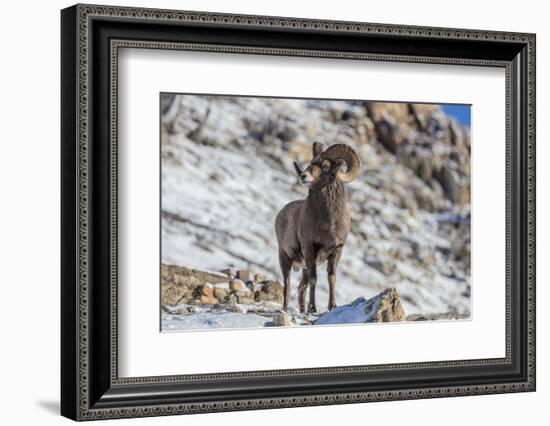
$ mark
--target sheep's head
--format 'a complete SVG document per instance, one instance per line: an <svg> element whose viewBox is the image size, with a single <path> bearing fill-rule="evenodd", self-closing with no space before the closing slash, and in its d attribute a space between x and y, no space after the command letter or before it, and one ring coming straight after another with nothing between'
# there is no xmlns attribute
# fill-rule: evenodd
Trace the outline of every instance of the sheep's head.
<svg viewBox="0 0 550 426"><path fill-rule="evenodd" d="M354 180L359 174L360 162L356 152L350 146L343 144L335 144L326 149L324 145L318 142L314 142L312 149L313 158L309 164L303 171L295 161L294 164L295 169L302 183L311 188L321 188L332 183L337 179L344 183L348 183ZM342 170L345 164L345 171Z"/></svg>

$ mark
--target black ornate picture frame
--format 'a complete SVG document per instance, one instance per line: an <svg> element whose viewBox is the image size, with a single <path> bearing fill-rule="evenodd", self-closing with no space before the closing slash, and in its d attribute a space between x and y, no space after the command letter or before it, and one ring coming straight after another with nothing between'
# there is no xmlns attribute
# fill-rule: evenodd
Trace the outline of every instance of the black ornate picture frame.
<svg viewBox="0 0 550 426"><path fill-rule="evenodd" d="M85 5L76 5L61 12L62 92L61 190L62 194L61 371L61 414L75 420L84 420L257 409L531 391L535 391L535 34L299 19ZM123 47L311 57L341 59L487 66L505 68L506 78L506 234L506 352L505 358L359 366L149 377L120 378L118 374L117 277L117 201L117 127L118 49Z"/></svg>

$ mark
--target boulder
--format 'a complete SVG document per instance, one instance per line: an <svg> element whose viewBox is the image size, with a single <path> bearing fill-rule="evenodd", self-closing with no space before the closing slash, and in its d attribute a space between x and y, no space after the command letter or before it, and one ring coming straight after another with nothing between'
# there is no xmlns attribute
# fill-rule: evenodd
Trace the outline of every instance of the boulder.
<svg viewBox="0 0 550 426"><path fill-rule="evenodd" d="M219 303L219 300L216 298L212 296L213 297L205 296L204 295L200 297L200 303L203 304L215 305L215 304Z"/></svg>
<svg viewBox="0 0 550 426"><path fill-rule="evenodd" d="M264 285L260 294L260 300L273 301L282 304L283 302L283 295L284 287L282 283L278 281L268 280Z"/></svg>
<svg viewBox="0 0 550 426"><path fill-rule="evenodd" d="M238 270L236 273L236 277L240 280L245 281L249 281L250 279L250 271L246 270Z"/></svg>
<svg viewBox="0 0 550 426"><path fill-rule="evenodd" d="M268 280L263 287L263 291L264 291L268 293L282 293L284 288L284 284L279 281L272 280Z"/></svg>
<svg viewBox="0 0 550 426"><path fill-rule="evenodd" d="M254 303L254 299L252 296L252 294L246 294L248 295L243 295L239 296L238 294L237 299L238 303L245 304L250 304Z"/></svg>
<svg viewBox="0 0 550 426"><path fill-rule="evenodd" d="M232 291L236 292L245 290L247 288L245 284L242 280L238 279L236 279L230 281L229 286Z"/></svg>
<svg viewBox="0 0 550 426"><path fill-rule="evenodd" d="M216 272L204 271L193 269L191 269L192 274L199 279L203 281L203 283L208 283L215 284L220 283L227 282L229 277L225 274Z"/></svg>
<svg viewBox="0 0 550 426"><path fill-rule="evenodd" d="M272 300L270 294L267 293L262 290L254 293L254 300L258 302L264 302Z"/></svg>
<svg viewBox="0 0 550 426"><path fill-rule="evenodd" d="M201 296L212 297L214 296L214 289L212 285L207 283L200 288L200 292Z"/></svg>
<svg viewBox="0 0 550 426"><path fill-rule="evenodd" d="M197 270L181 266L161 264L161 288L162 292L161 299L162 304L169 305L178 303L182 303L182 301L191 299L196 289L202 289L207 283L211 288L211 284L221 283L229 281L228 276L220 273ZM211 296L214 294L203 294L200 290L199 294Z"/></svg>
<svg viewBox="0 0 550 426"><path fill-rule="evenodd" d="M277 312L273 315L272 320L272 322L268 325L273 326L291 326L291 323L287 312L281 311L282 312Z"/></svg>
<svg viewBox="0 0 550 426"><path fill-rule="evenodd" d="M174 305L182 303L189 303L193 299L194 289L190 287L183 285L179 285L169 284L167 285L163 283L162 285L161 304L164 305Z"/></svg>
<svg viewBox="0 0 550 426"><path fill-rule="evenodd" d="M169 265L161 264L161 274L162 284L168 286L183 286L195 288L200 286L205 283L194 274L193 270L189 268L173 265Z"/></svg>
<svg viewBox="0 0 550 426"><path fill-rule="evenodd" d="M252 297L252 292L246 287L244 287L244 289L235 292L235 294L239 297Z"/></svg>
<svg viewBox="0 0 550 426"><path fill-rule="evenodd" d="M184 289L171 286L162 286L161 305L176 305L181 298L183 294Z"/></svg>
<svg viewBox="0 0 550 426"><path fill-rule="evenodd" d="M220 300L224 300L229 294L229 290L224 288L215 288L214 291L214 296Z"/></svg>
<svg viewBox="0 0 550 426"><path fill-rule="evenodd" d="M264 287L264 283L262 282L254 282L252 286L252 290L254 293L258 293L258 292L262 291L263 287Z"/></svg>
<svg viewBox="0 0 550 426"><path fill-rule="evenodd" d="M332 310L320 316L314 323L315 325L338 324L361 323L406 321L406 316L402 306L399 294L395 288L388 288L376 296L367 300L363 297L358 298L350 304L339 306Z"/></svg>
<svg viewBox="0 0 550 426"><path fill-rule="evenodd" d="M399 294L395 288L391 288L386 290L374 298L369 300L369 302L365 308L365 313L371 317L376 322L393 322L406 320L406 316L402 306Z"/></svg>

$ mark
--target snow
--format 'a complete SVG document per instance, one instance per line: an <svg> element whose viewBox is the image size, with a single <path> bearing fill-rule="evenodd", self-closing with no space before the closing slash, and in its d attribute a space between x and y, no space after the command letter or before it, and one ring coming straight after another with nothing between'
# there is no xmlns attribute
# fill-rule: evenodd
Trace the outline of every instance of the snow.
<svg viewBox="0 0 550 426"><path fill-rule="evenodd" d="M350 304L339 306L321 316L315 323L315 325L342 324L363 323L373 321L377 304L371 304L370 309L366 309L368 305L368 301L364 297L360 297Z"/></svg>
<svg viewBox="0 0 550 426"><path fill-rule="evenodd" d="M255 314L226 312L217 312L205 311L195 313L191 315L178 315L162 314L161 325L163 332L177 331L199 329L222 329L227 328L231 329L240 328L250 328L263 327L267 323L271 322L272 319Z"/></svg>
<svg viewBox="0 0 550 426"><path fill-rule="evenodd" d="M327 144L347 142L353 145L361 155L363 164L374 164L346 188L352 217L352 228L337 272L336 303L343 304L361 296L368 299L388 287L396 287L402 296L403 306L407 314L452 311L470 313L470 277L461 263L456 263L448 253L455 236L446 224L464 222L470 213L452 210L435 213L420 209L414 216L400 206L400 194L409 194L416 186L432 191L409 170L397 164L394 157L369 144L357 145L349 135L350 128L326 118L330 111L350 108L349 103L299 100L209 97L184 95L179 97L180 111L174 126L176 130L162 147L162 262L215 271L224 268L249 269L270 279L281 279L274 228L275 215L287 202L307 197L307 189L296 184L292 164L293 159L304 162L309 158L311 142L316 139ZM201 314L195 319L162 318L169 329L205 327L228 327L242 319L240 314L228 313L215 320L210 314ZM318 268L317 301L318 309L325 310L329 299L325 265ZM205 114L207 107L211 109L201 144L187 137ZM280 140L276 133L286 126L298 129L296 140L291 143ZM384 275L366 263L372 256L377 256L390 266L390 272ZM292 276L292 294L295 294L300 275L294 272ZM263 319L252 318L245 320L261 326ZM291 306L297 307L296 297L292 297ZM272 125L276 131L265 130Z"/></svg>

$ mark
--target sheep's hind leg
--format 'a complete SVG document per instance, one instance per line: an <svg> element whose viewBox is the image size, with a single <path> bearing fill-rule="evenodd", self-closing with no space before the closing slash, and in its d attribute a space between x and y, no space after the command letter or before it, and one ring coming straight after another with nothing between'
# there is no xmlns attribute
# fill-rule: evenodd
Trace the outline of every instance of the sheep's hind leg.
<svg viewBox="0 0 550 426"><path fill-rule="evenodd" d="M299 308L300 313L305 313L305 296L308 285L308 281L307 270L306 268L302 269L302 275L298 290L298 294Z"/></svg>
<svg viewBox="0 0 550 426"><path fill-rule="evenodd" d="M284 293L283 310L288 311L288 306L290 299L290 292L291 288L290 279L290 273L292 266L292 260L283 252L279 252L279 258L280 266L283 277L284 289Z"/></svg>

